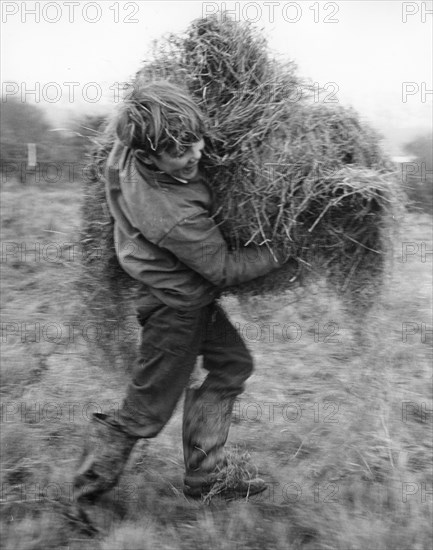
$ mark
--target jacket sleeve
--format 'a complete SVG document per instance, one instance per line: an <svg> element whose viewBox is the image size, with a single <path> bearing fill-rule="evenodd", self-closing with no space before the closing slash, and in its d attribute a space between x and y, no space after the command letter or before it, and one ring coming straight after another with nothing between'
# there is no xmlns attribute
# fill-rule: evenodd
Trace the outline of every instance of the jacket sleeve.
<svg viewBox="0 0 433 550"><path fill-rule="evenodd" d="M177 224L159 241L158 246L166 249L176 256L180 261L198 273L204 278L219 287L226 287L246 282L268 273L282 266L280 262L274 258L266 246L249 245L231 253L217 225L209 216L207 211L203 210L194 215L183 220Z"/></svg>

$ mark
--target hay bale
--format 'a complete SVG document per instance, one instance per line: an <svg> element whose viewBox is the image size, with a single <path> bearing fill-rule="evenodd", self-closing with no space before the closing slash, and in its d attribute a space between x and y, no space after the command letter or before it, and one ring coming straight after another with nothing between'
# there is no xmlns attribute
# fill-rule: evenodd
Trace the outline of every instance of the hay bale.
<svg viewBox="0 0 433 550"><path fill-rule="evenodd" d="M102 356L97 360L109 365L127 370L132 367L136 354L137 331L138 327L135 321L134 305L140 285L121 268L116 255L114 243L114 221L110 213L106 198L105 181L103 174L105 161L114 143L114 137L108 125L102 129L98 140L94 142L88 156L89 170L86 171L87 178L83 183L81 214L80 243L83 252L81 276L77 283L77 289L82 300L81 307L81 315L85 316L87 321L94 322L99 328L98 337L89 343L92 355L102 352Z"/></svg>
<svg viewBox="0 0 433 550"><path fill-rule="evenodd" d="M275 60L269 53L265 39L246 23L208 18L193 22L184 36L170 36L155 44L153 51L133 80L133 87L157 79L165 79L187 88L208 119L207 143L203 162L215 191L219 209L218 221L223 234L232 249L251 243L268 246L270 250L282 250L297 261L296 278L291 264L281 271L229 291L244 296L283 291L304 283L314 274L326 275L333 286L341 291L349 291L349 302L355 295L357 303L370 303L378 288L385 262L390 220L399 201L399 191L392 173L393 167L380 148L378 135L362 121L354 110L340 106L314 103L310 86L298 78L294 63ZM112 245L112 227L105 200L103 178L97 176L88 185L83 208L83 242L85 249L103 241L106 252L98 266L92 262L86 264L87 278L98 282L99 294L93 301L105 316L104 308L119 314L119 306L125 307L137 284L119 268ZM103 165L114 139L112 128L108 127L94 153L95 167Z"/></svg>
<svg viewBox="0 0 433 550"><path fill-rule="evenodd" d="M279 248L298 261L299 269L294 282L292 266L231 291L244 294L285 291L295 283L303 285L305 277L325 270L330 282L336 289L357 292L367 281L359 272L360 268L371 269L369 277L374 288L383 268L385 250L390 248L386 238L395 205L399 202L397 185L392 176L393 166L380 149L380 137L351 108L315 103L310 87L298 77L294 63L282 63L271 57L264 39L250 25L223 19L210 18L193 22L184 37L169 36L154 49L153 56L136 75L134 86L153 78L166 78L186 87L207 116L209 125L206 153L203 160L220 207L219 227L233 250L248 243L265 244L272 250Z"/></svg>

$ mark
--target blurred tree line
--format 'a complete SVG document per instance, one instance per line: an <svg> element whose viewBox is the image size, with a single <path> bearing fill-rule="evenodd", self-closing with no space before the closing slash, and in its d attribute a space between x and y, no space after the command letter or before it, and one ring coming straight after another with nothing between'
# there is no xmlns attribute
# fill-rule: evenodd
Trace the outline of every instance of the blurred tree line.
<svg viewBox="0 0 433 550"><path fill-rule="evenodd" d="M22 102L14 98L8 98L6 102L1 101L0 161L1 177L1 183L42 184L52 184L71 183L82 179L88 163L87 155L92 139L97 133L105 117L104 115L84 115L69 122L65 128L54 128L47 118L44 111L37 105ZM35 144L36 150L36 166L29 166L28 144Z"/></svg>
<svg viewBox="0 0 433 550"><path fill-rule="evenodd" d="M411 203L409 207L415 210L421 210L433 214L433 134L427 134L418 137L406 144L404 148L407 153L414 158L409 162L403 163L402 168L402 181Z"/></svg>

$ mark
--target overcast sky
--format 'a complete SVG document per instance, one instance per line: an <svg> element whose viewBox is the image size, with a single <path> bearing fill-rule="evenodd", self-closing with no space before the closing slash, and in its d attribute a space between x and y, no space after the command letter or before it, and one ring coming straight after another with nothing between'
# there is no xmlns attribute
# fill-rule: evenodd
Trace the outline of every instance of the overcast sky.
<svg viewBox="0 0 433 550"><path fill-rule="evenodd" d="M24 95L24 100L35 101L35 95L24 93L34 89L41 105L50 108L95 111L114 101L116 82L128 80L138 68L152 40L167 32L182 32L192 19L214 12L221 13L223 4L234 12L234 17L251 21L265 32L273 49L297 63L301 74L334 92L338 101L355 106L359 112L385 134L387 148L397 155L399 146L421 132L431 129L432 117L432 57L432 2L368 1L311 2L303 0L296 2L245 2L153 1L47 2L9 2L2 0L2 52L1 69L3 98Z"/></svg>

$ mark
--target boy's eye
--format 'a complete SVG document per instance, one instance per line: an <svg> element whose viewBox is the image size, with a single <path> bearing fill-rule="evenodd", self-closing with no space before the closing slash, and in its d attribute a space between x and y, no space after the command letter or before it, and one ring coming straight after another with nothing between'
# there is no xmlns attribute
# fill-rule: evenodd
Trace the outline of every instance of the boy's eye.
<svg viewBox="0 0 433 550"><path fill-rule="evenodd" d="M182 148L178 150L177 150L175 154L173 155L175 159L176 158L180 158L185 155L188 150L188 148Z"/></svg>

